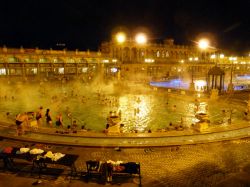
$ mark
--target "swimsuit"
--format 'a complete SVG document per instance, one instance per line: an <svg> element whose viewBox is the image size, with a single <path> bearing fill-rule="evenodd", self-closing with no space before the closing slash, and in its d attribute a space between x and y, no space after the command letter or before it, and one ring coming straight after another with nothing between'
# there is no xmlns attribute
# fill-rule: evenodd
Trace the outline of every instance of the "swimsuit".
<svg viewBox="0 0 250 187"><path fill-rule="evenodd" d="M52 121L51 116L47 114L46 115L46 119L47 123L51 121Z"/></svg>
<svg viewBox="0 0 250 187"><path fill-rule="evenodd" d="M59 119L57 122L56 120L56 125L59 126L63 125L62 124L62 123Z"/></svg>
<svg viewBox="0 0 250 187"><path fill-rule="evenodd" d="M41 114L39 114L36 116L36 120L38 120L42 118Z"/></svg>
<svg viewBox="0 0 250 187"><path fill-rule="evenodd" d="M24 122L17 120L16 121L16 125L19 126Z"/></svg>

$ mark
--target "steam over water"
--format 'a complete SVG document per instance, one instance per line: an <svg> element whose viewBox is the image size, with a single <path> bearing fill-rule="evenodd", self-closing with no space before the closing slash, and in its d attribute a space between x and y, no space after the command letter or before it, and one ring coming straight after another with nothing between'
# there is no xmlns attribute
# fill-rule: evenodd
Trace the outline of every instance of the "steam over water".
<svg viewBox="0 0 250 187"><path fill-rule="evenodd" d="M130 132L136 130L140 133L150 129L155 130L168 127L170 123L177 124L181 123L185 126L189 126L196 122L195 113L200 112L209 114L211 123L225 122L229 114L227 111L233 108L235 109L233 116L235 121L243 118L242 114L244 110L244 106L236 105L224 101L212 102L205 99L199 99L198 104L194 97L189 97L181 95L176 95L168 93L164 90L155 90L146 85L133 84L125 85L119 85L111 84L107 85L94 83L90 85L79 81L64 83L60 82L24 83L1 83L0 98L0 113L1 117L0 121L6 121L6 112L9 112L14 120L15 115L21 112L36 112L40 106L43 106L43 115L48 107L51 112L53 123L55 126L56 117L61 111L63 115L64 126L71 125L71 119L76 120L79 126L84 125L88 129L95 131L101 131L106 128L107 117L111 111L118 114L121 111L121 118L124 125L123 132ZM227 110L223 114L222 110ZM45 119L43 125L46 126ZM199 106L197 111L197 105Z"/></svg>

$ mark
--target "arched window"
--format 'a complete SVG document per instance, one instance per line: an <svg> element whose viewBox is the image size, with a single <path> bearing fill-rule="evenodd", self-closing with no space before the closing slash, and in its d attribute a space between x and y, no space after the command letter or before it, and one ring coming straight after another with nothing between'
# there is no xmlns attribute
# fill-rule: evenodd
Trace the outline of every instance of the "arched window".
<svg viewBox="0 0 250 187"><path fill-rule="evenodd" d="M55 57L53 60L53 63L57 63L58 61L57 57L56 59Z"/></svg>
<svg viewBox="0 0 250 187"><path fill-rule="evenodd" d="M28 58L28 57L23 60L28 63L31 61L30 58Z"/></svg>
<svg viewBox="0 0 250 187"><path fill-rule="evenodd" d="M138 52L139 58L144 58L145 56L145 49L139 49Z"/></svg>
<svg viewBox="0 0 250 187"><path fill-rule="evenodd" d="M160 53L159 49L156 53L156 57L159 58L160 57Z"/></svg>
<svg viewBox="0 0 250 187"><path fill-rule="evenodd" d="M162 51L161 54L162 54L162 58L165 58L165 51Z"/></svg>
<svg viewBox="0 0 250 187"><path fill-rule="evenodd" d="M129 59L129 52L130 52L128 47L127 47L125 49L124 47L124 52L123 56L124 54L124 59L127 60Z"/></svg>
<svg viewBox="0 0 250 187"><path fill-rule="evenodd" d="M135 60L137 57L137 49L136 48L132 48L131 55L132 60Z"/></svg>
<svg viewBox="0 0 250 187"><path fill-rule="evenodd" d="M8 58L8 62L13 63L14 62L18 62L19 61L17 57L13 56L12 56Z"/></svg>
<svg viewBox="0 0 250 187"><path fill-rule="evenodd" d="M76 61L72 58L68 58L66 62L69 63L74 63Z"/></svg>
<svg viewBox="0 0 250 187"><path fill-rule="evenodd" d="M168 51L166 51L165 56L168 57L170 56Z"/></svg>

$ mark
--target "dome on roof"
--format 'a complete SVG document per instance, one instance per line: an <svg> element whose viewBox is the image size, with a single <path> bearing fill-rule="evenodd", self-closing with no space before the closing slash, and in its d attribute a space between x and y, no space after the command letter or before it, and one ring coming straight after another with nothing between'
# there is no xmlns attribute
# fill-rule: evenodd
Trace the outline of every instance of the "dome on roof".
<svg viewBox="0 0 250 187"><path fill-rule="evenodd" d="M216 66L215 66L209 70L208 75L224 75L225 73L222 69Z"/></svg>

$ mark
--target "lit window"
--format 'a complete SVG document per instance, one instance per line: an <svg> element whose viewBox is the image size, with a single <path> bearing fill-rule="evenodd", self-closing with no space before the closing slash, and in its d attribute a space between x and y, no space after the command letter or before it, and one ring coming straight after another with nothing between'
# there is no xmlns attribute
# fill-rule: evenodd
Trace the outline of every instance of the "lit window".
<svg viewBox="0 0 250 187"><path fill-rule="evenodd" d="M39 59L40 64L41 63L45 61L42 57L41 59Z"/></svg>
<svg viewBox="0 0 250 187"><path fill-rule="evenodd" d="M83 67L82 70L83 73L86 73L88 69L87 67Z"/></svg>
<svg viewBox="0 0 250 187"><path fill-rule="evenodd" d="M70 63L74 63L74 59L71 58L70 60L69 58L67 62Z"/></svg>
<svg viewBox="0 0 250 187"><path fill-rule="evenodd" d="M112 69L111 67L111 72L114 73L115 73L119 70L117 68L113 67Z"/></svg>
<svg viewBox="0 0 250 187"><path fill-rule="evenodd" d="M214 55L213 53L210 57L211 59L215 59L216 57L215 53Z"/></svg>
<svg viewBox="0 0 250 187"><path fill-rule="evenodd" d="M162 52L162 58L166 57L165 56L165 52L163 50Z"/></svg>
<svg viewBox="0 0 250 187"><path fill-rule="evenodd" d="M145 59L144 61L148 63L152 63L156 61L153 59Z"/></svg>
<svg viewBox="0 0 250 187"><path fill-rule="evenodd" d="M37 74L37 68L33 68L32 67L31 72L33 72L33 74Z"/></svg>
<svg viewBox="0 0 250 187"><path fill-rule="evenodd" d="M158 58L160 57L160 53L161 52L157 51L157 54L156 54Z"/></svg>
<svg viewBox="0 0 250 187"><path fill-rule="evenodd" d="M6 69L4 68L0 68L0 75L6 75Z"/></svg>
<svg viewBox="0 0 250 187"><path fill-rule="evenodd" d="M58 73L60 74L64 74L64 68L62 67L60 68L58 68Z"/></svg>
<svg viewBox="0 0 250 187"><path fill-rule="evenodd" d="M11 62L16 62L16 58L14 57L10 57L9 59L8 57L8 62L13 63Z"/></svg>

